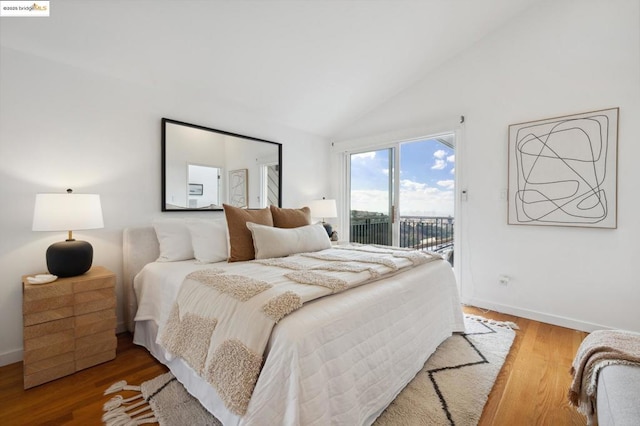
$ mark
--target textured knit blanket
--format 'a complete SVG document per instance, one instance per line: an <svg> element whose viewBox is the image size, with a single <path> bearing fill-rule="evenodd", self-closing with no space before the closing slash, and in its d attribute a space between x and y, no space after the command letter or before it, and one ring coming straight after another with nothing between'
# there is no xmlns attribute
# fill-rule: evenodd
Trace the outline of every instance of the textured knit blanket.
<svg viewBox="0 0 640 426"><path fill-rule="evenodd" d="M227 408L239 416L245 413L263 364L263 356L274 325L284 317L303 306L306 302L364 284L386 275L421 264L442 259L439 254L369 246L347 246L313 253L305 253L282 258L251 261L262 266L245 275L227 273L224 268L206 269L190 273L183 281L166 324L160 326L158 342L166 349L168 357L181 357L205 380L212 385ZM259 268L276 268L282 272L275 274L259 273L266 270Z"/></svg>
<svg viewBox="0 0 640 426"><path fill-rule="evenodd" d="M614 364L632 364L640 366L640 334L631 332L615 330L599 330L588 335L581 344L574 359L571 369L573 380L569 390L569 400L583 414L587 417L587 424L592 426L596 417L596 398L598 374L602 368Z"/></svg>

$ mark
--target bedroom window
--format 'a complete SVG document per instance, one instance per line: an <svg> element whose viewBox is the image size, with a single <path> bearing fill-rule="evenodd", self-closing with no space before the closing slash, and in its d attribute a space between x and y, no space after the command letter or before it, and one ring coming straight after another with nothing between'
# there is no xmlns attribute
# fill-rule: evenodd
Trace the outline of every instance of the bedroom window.
<svg viewBox="0 0 640 426"><path fill-rule="evenodd" d="M350 154L349 169L350 241L368 244L391 245L442 252L448 254L453 252L455 185L455 136L453 132L400 143L381 149Z"/></svg>

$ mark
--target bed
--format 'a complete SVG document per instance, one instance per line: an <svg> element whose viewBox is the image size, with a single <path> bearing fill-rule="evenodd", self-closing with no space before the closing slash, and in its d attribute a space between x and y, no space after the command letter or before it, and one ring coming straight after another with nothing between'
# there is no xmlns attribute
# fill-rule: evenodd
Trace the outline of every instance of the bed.
<svg viewBox="0 0 640 426"><path fill-rule="evenodd" d="M160 251L157 235L152 226L126 229L123 237L125 301L125 312L128 328L134 332L134 342L147 348L153 356L166 365L191 394L225 425L325 425L329 424L370 425L377 418L421 368L426 360L445 339L455 332L464 331L463 319L455 279L449 263L441 260L421 264L407 270L399 271L342 292L313 300L283 318L275 325L266 345L263 365L245 413L239 416L227 408L214 388L196 373L182 358L172 357L157 343L159 330L166 321L186 274L204 269L219 268L232 271L257 269L267 280L274 271L254 261L229 263L224 262L204 264L193 259L171 262L157 262ZM328 256L344 252L343 247L333 247L319 252Z"/></svg>

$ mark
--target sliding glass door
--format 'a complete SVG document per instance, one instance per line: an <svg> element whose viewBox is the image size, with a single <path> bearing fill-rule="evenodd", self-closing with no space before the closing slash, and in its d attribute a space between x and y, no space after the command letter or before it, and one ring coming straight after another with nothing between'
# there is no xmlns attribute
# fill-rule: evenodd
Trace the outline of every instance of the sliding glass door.
<svg viewBox="0 0 640 426"><path fill-rule="evenodd" d="M455 137L453 132L406 142L392 144L381 149L349 154L350 241L368 244L390 245L441 252L453 261L454 213L455 209Z"/></svg>

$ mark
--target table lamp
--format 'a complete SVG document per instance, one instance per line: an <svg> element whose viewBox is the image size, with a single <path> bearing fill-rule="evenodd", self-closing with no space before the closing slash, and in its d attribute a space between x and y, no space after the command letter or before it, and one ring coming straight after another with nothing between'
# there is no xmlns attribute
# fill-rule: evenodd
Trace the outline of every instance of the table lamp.
<svg viewBox="0 0 640 426"><path fill-rule="evenodd" d="M100 198L99 194L73 194L71 189L67 189L67 193L36 194L33 222L32 230L37 231L68 231L68 237L66 241L54 243L47 249L46 256L47 267L50 273L59 277L69 277L83 274L90 269L93 258L93 248L88 242L74 240L72 234L73 230L81 230L104 228Z"/></svg>
<svg viewBox="0 0 640 426"><path fill-rule="evenodd" d="M337 212L336 201L333 199L326 199L324 198L320 200L314 200L309 203L310 213L312 217L322 218L322 223L326 230L330 237L333 231L331 225L325 222L324 218L333 218L337 217Z"/></svg>

